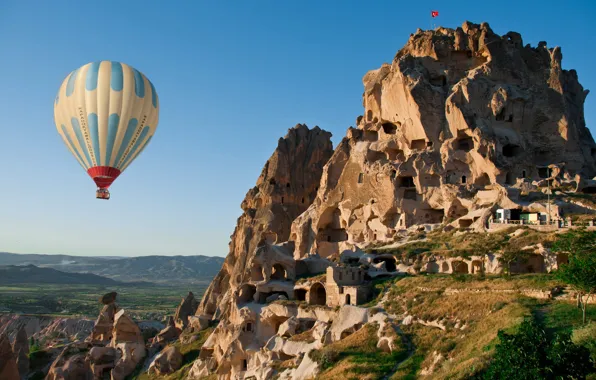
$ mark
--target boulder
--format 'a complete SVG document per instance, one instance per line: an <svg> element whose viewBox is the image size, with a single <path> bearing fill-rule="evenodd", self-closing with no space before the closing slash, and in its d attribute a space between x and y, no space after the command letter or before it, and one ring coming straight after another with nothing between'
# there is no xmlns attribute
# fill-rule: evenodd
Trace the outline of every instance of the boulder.
<svg viewBox="0 0 596 380"><path fill-rule="evenodd" d="M117 292L111 292L101 296L103 297L99 301L105 305L108 305L114 303L116 300L117 296Z"/></svg>
<svg viewBox="0 0 596 380"><path fill-rule="evenodd" d="M142 335L140 329L136 323L126 314L124 309L122 309L117 313L115 314L114 319L112 334L112 344L125 343L135 343L144 344L144 340Z"/></svg>
<svg viewBox="0 0 596 380"><path fill-rule="evenodd" d="M93 380L93 373L84 353L73 353L72 348L67 346L54 362L52 364L45 379L46 380Z"/></svg>
<svg viewBox="0 0 596 380"><path fill-rule="evenodd" d="M176 371L181 367L183 360L183 356L177 347L171 346L166 348L156 356L152 363L150 364L148 372L157 375L164 375L172 373Z"/></svg>

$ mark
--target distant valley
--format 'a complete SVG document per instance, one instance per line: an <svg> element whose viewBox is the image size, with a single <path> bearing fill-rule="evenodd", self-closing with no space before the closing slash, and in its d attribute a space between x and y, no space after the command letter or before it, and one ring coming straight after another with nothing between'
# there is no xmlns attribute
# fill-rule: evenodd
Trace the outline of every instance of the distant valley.
<svg viewBox="0 0 596 380"><path fill-rule="evenodd" d="M102 280L87 275L88 282L78 282L76 275L70 278L71 283L84 283L89 284L96 283L109 284L103 280L113 280L121 282L148 282L165 285L202 284L207 285L220 269L224 261L224 257L194 256L152 256L130 257L94 257L59 255L31 254L17 254L0 252L0 266L23 266L32 265L36 267L52 269L69 273L82 273L100 276L106 278ZM19 283L24 283L27 279L18 279ZM58 276L65 279L65 274ZM35 283L39 283L38 279L33 281Z"/></svg>

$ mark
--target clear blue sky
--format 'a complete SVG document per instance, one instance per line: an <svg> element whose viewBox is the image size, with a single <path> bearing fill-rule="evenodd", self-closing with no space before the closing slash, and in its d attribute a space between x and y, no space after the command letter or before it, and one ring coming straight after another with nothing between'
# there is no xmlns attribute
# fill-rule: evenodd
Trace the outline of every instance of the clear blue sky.
<svg viewBox="0 0 596 380"><path fill-rule="evenodd" d="M0 236L0 251L27 253L59 253L79 255L102 255L197 254L225 256L245 192L254 185L263 165L289 127L302 123L332 131L335 145L362 112L362 75L390 60L417 28L429 29L431 8L441 12L436 24L455 28L467 20L478 23L487 21L498 35L513 30L521 33L526 44L546 40L549 46L562 45L564 68L576 68L584 88L596 89L596 35L591 28L596 12L596 1L377 1L324 0L96 1L36 1L0 0ZM111 187L112 199L106 202L95 199L95 185L66 149L53 125L53 100L62 81L69 72L82 65L95 60L114 60L128 63L143 72L154 83L160 98L160 123L152 143ZM596 94L589 94L586 103L586 120L593 134L596 130Z"/></svg>

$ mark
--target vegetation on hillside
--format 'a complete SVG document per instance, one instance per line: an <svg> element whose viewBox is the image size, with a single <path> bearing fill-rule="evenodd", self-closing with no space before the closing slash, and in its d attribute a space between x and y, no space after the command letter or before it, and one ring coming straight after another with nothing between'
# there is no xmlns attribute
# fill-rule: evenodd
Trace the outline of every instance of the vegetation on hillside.
<svg viewBox="0 0 596 380"><path fill-rule="evenodd" d="M48 284L38 285L18 284L20 285L0 286L0 311L9 312L66 317L85 317L95 319L103 306L99 301L100 295L114 291L118 293L117 303L136 319L150 319L161 320L164 316L173 315L182 298L189 291L193 291L195 297L200 298L206 288L200 285L174 287L148 286L147 287L122 285L112 286L82 285L68 285L70 286Z"/></svg>
<svg viewBox="0 0 596 380"><path fill-rule="evenodd" d="M539 232L523 226L512 226L511 228L491 233L480 233L470 232L464 233L454 230L447 232L436 230L426 233L419 233L413 241L400 246L379 247L366 249L370 253L391 253L400 261L405 263L431 254L449 257L469 257L473 255L481 256L491 253L501 253L507 251L520 251L524 248L541 244L545 247L551 247L556 239L556 232Z"/></svg>
<svg viewBox="0 0 596 380"><path fill-rule="evenodd" d="M569 262L561 266L557 273L557 277L566 283L572 286L577 293L577 301L583 312L582 322L586 324L586 309L589 301L596 293L596 231L578 230L580 231L571 231L559 236L553 248L554 252L563 252L568 254Z"/></svg>

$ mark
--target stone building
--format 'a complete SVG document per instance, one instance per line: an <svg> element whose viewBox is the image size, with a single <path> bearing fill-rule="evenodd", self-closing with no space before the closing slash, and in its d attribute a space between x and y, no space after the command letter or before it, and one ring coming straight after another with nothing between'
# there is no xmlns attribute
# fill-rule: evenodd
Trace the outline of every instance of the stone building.
<svg viewBox="0 0 596 380"><path fill-rule="evenodd" d="M345 305L357 305L362 304L368 301L370 294L370 285L365 283L365 271L358 267L336 267L327 267L326 278L326 282L325 286L327 292L326 305L331 307Z"/></svg>

